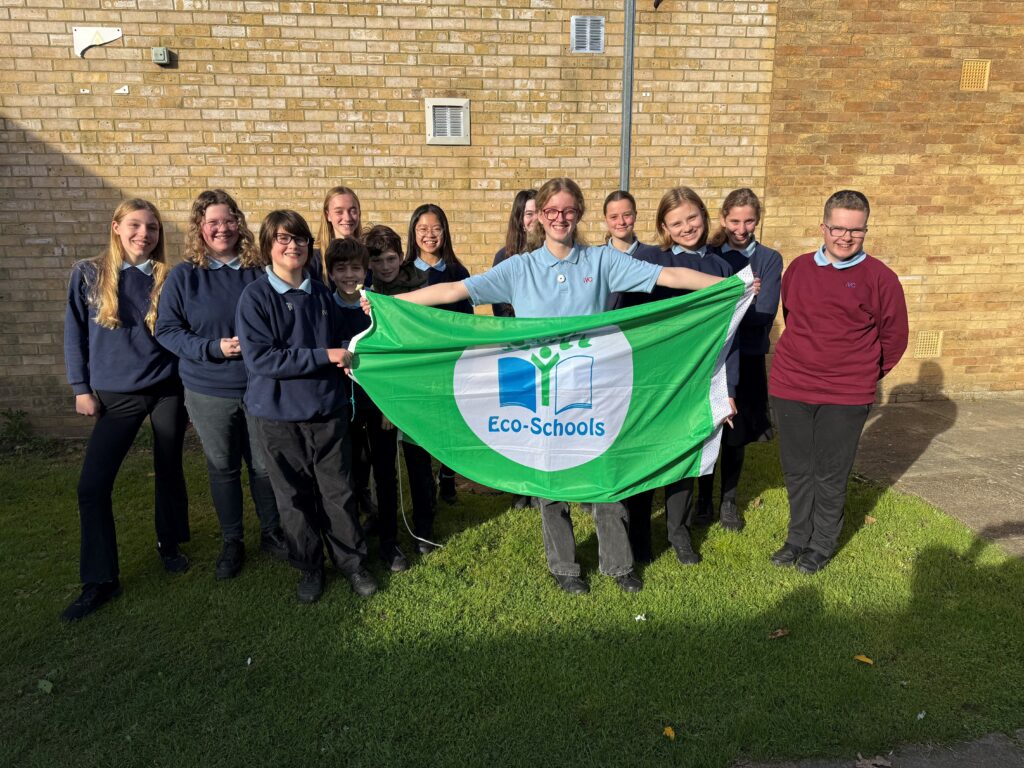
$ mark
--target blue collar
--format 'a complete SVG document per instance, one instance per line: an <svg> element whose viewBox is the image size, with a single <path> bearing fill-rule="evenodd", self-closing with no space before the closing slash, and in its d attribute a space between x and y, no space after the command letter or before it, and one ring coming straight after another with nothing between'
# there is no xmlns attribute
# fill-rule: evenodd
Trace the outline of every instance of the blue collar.
<svg viewBox="0 0 1024 768"><path fill-rule="evenodd" d="M148 276L152 276L154 269L153 263L151 259L147 259L147 260L137 265L133 265L126 261L123 261L121 267L121 271L129 269L133 267Z"/></svg>
<svg viewBox="0 0 1024 768"><path fill-rule="evenodd" d="M538 250L543 254L547 256L547 266L553 267L561 263L571 263L575 264L579 262L581 254L582 248L574 242L573 246L570 252L564 259L559 259L547 248L546 241Z"/></svg>
<svg viewBox="0 0 1024 768"><path fill-rule="evenodd" d="M344 309L361 309L361 305L358 299L353 303L346 302L336 290L332 295L337 306Z"/></svg>
<svg viewBox="0 0 1024 768"><path fill-rule="evenodd" d="M685 254L695 255L703 259L707 253L707 246L701 246L699 249L695 250L688 249L678 244L673 244L672 249L672 253L676 255Z"/></svg>
<svg viewBox="0 0 1024 768"><path fill-rule="evenodd" d="M638 248L640 244L639 239L634 236L634 240L630 246L626 250L621 252L626 255L631 256L635 253ZM611 238L609 238L607 243L610 247L615 248L615 247L611 242Z"/></svg>
<svg viewBox="0 0 1024 768"><path fill-rule="evenodd" d="M307 273L303 272L304 279L300 285L296 288L290 285L275 274L272 269L272 266L268 265L265 268L270 284L277 293L282 295L290 291L299 290L304 292L310 294L312 290L312 283Z"/></svg>
<svg viewBox="0 0 1024 768"><path fill-rule="evenodd" d="M228 261L223 262L213 257L208 255L208 267L212 270L216 270L227 267L237 271L241 268L241 262L240 257L237 256Z"/></svg>
<svg viewBox="0 0 1024 768"><path fill-rule="evenodd" d="M414 266L421 271L426 271L430 269L433 269L439 272L444 272L446 269L446 263L443 259L439 259L438 263L433 265L429 264L419 257L417 257L414 262Z"/></svg>
<svg viewBox="0 0 1024 768"><path fill-rule="evenodd" d="M866 252L862 250L857 254L847 260L836 262L830 261L825 255L825 246L823 245L814 253L814 260L817 266L822 267L830 265L836 269L846 269L854 266L865 260L867 256Z"/></svg>
<svg viewBox="0 0 1024 768"><path fill-rule="evenodd" d="M731 251L745 255L748 260L752 257L757 245L756 239L752 239L748 246L742 249L737 249L733 247L726 241L721 247L721 252L726 253Z"/></svg>

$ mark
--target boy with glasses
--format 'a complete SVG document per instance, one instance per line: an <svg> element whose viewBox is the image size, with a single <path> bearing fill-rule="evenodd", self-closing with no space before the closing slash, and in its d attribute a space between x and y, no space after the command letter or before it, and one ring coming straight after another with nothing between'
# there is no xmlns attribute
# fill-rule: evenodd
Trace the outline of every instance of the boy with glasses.
<svg viewBox="0 0 1024 768"><path fill-rule="evenodd" d="M769 378L769 393L780 433L780 456L790 504L790 521L786 544L770 558L776 566L795 565L798 571L812 575L827 565L837 550L843 525L846 488L862 428L875 397L877 382L898 363L908 344L908 321L904 294L896 273L863 250L870 210L867 198L860 192L842 189L827 200L820 229L825 243L815 252L802 255L792 262L782 278L781 298L786 327L776 347Z"/></svg>

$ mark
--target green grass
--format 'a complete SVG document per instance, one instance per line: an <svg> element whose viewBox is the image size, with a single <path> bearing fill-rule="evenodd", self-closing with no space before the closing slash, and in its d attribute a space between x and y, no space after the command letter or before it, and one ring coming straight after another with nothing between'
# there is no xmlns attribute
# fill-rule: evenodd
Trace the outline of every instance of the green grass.
<svg viewBox="0 0 1024 768"><path fill-rule="evenodd" d="M77 626L62 626L56 616L77 594L76 454L8 457L1 472L0 594L0 765L23 766L475 766L479 765L722 766L734 760L875 754L904 742L957 740L1024 726L1024 563L978 540L967 529L925 503L856 481L851 488L845 546L832 564L815 578L770 566L766 558L783 540L788 510L773 445L751 447L740 500L748 506L748 529L738 537L713 526L698 543L706 562L684 571L664 547L664 518L655 518L656 561L644 571L646 589L637 595L622 594L610 579L593 574L591 595L577 599L558 592L545 569L538 513L506 510L510 496L461 493L458 507L441 506L438 527L447 547L395 577L382 575L382 592L360 601L334 573L321 603L301 607L294 598L295 572L255 552L255 517L247 513L250 559L238 580L216 584L212 572L219 545L201 454L187 453L192 508L194 568L182 577L164 574L154 551L149 458L144 451L130 456L115 494L124 596ZM577 514L577 536L585 572L596 573L597 552L592 522ZM853 660L858 653L874 659L873 667Z"/></svg>

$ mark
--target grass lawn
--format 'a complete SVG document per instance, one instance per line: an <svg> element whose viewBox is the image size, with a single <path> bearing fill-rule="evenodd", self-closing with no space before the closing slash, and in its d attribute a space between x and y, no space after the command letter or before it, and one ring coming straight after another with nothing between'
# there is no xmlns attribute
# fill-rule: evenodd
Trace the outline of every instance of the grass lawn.
<svg viewBox="0 0 1024 768"><path fill-rule="evenodd" d="M192 570L181 577L164 574L154 551L149 454L133 452L121 474L115 496L124 596L75 627L60 625L57 615L78 593L78 530L75 496L79 454L5 456L0 474L3 534L0 540L0 711L0 766L454 766L725 766L736 760L875 754L904 742L957 740L1024 726L1024 563L978 540L963 526L923 502L857 482L851 488L845 546L831 566L814 578L769 565L767 556L783 542L788 509L774 445L752 446L741 492L749 524L741 536L713 527L697 538L704 564L683 570L665 547L663 516L653 522L658 559L644 570L645 590L629 596L598 574L593 522L577 515L580 556L594 591L583 598L561 594L545 569L538 513L508 510L509 495L461 492L456 507L441 506L438 527L446 547L394 577L381 574L382 592L362 601L332 572L322 602L305 607L294 600L295 572L258 552L255 516L247 512L248 563L238 579L220 584L212 576L220 541L199 452L186 454L192 504Z"/></svg>

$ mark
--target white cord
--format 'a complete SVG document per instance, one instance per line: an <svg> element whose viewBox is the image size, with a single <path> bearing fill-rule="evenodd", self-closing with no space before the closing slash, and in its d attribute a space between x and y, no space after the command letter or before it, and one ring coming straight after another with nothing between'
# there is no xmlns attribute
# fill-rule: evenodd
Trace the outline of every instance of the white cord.
<svg viewBox="0 0 1024 768"><path fill-rule="evenodd" d="M414 533L409 525L406 515L404 504L404 497L401 470L401 458L402 450L396 451L396 474L399 496L400 508L403 520L407 531L412 538L417 541L429 544L439 549L443 549L444 545L438 543L418 536ZM431 466L431 473L433 471Z"/></svg>

